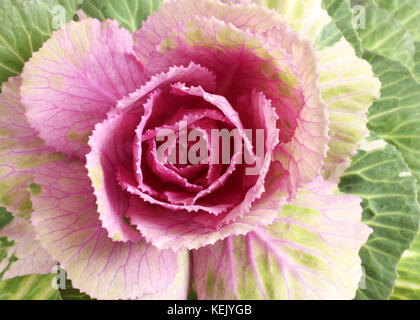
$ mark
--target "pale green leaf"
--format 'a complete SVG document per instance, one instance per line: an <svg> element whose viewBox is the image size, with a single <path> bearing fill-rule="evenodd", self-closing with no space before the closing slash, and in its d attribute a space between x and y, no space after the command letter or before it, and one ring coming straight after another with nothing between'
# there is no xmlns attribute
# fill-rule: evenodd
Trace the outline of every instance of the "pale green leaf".
<svg viewBox="0 0 420 320"><path fill-rule="evenodd" d="M408 68L384 55L377 52L370 51L365 42L362 43L363 50L362 57L372 65L375 75L377 75L382 83L381 95L381 99L374 104L369 110L369 129L381 138L395 146L403 156L410 169L417 180L417 187L420 189L420 114L420 84L416 82ZM324 0L324 4L330 3L327 8L337 26L346 35L347 29L342 29L341 25L336 22L345 19L351 19L351 13L350 0ZM415 65L416 70L420 70L420 48L416 46ZM364 30L356 30L360 37L362 33L366 39L366 33L371 33L372 38L375 31L368 31L376 27L372 26ZM339 12L331 10L338 1L343 10ZM391 49L396 52L403 51L405 49L394 44ZM357 47L359 44L355 38L348 38L352 45ZM384 15L387 10L376 8ZM368 1L363 0L358 3L368 3ZM382 38L378 33L377 38ZM370 5L371 9L375 6Z"/></svg>

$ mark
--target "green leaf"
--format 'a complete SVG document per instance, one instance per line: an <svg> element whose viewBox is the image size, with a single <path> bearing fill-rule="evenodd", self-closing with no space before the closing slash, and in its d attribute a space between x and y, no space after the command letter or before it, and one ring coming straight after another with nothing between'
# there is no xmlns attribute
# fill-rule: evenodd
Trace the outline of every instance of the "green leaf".
<svg viewBox="0 0 420 320"><path fill-rule="evenodd" d="M381 99L375 102L369 110L369 117L368 128L385 141L395 146L403 156L410 169L417 181L417 189L420 190L420 85L413 78L408 69L401 65L375 53L366 51L363 56L368 62L372 64L374 72L379 78L382 83L381 95Z"/></svg>
<svg viewBox="0 0 420 320"><path fill-rule="evenodd" d="M161 7L163 0L85 0L82 6L83 11L88 15L102 21L108 18L117 20L121 26L133 32L140 28L141 28L142 22L151 14Z"/></svg>
<svg viewBox="0 0 420 320"><path fill-rule="evenodd" d="M357 55L361 57L362 50L361 45L361 41L357 33L353 27L353 17L352 12L350 8L350 4L349 0L323 0L323 5L329 14L334 20L335 25L340 29L343 35L346 39L355 49Z"/></svg>
<svg viewBox="0 0 420 320"><path fill-rule="evenodd" d="M415 42L415 50L414 61L414 65L411 71L412 71L413 76L419 84L420 82L420 41L416 41L418 42Z"/></svg>
<svg viewBox="0 0 420 320"><path fill-rule="evenodd" d="M5 81L11 76L15 76L20 74L25 62L29 60L33 52L36 52L51 35L54 30L59 28L63 24L73 19L78 5L84 0L2 0L0 3L1 21L0 28L0 84Z"/></svg>
<svg viewBox="0 0 420 320"><path fill-rule="evenodd" d="M0 208L0 229L4 228L7 225L13 220L13 215L6 210L5 208L1 207Z"/></svg>
<svg viewBox="0 0 420 320"><path fill-rule="evenodd" d="M191 288L190 292L189 293L188 300L198 300L197 292L196 292L195 288Z"/></svg>
<svg viewBox="0 0 420 320"><path fill-rule="evenodd" d="M420 30L418 22L420 18L420 0L374 0L377 6L390 12L395 19L401 23L410 34L415 41L420 41Z"/></svg>
<svg viewBox="0 0 420 320"><path fill-rule="evenodd" d="M414 47L414 41L410 34L402 24L387 10L378 7L372 3L372 0L351 0L352 6L361 5L365 10L366 23L365 27L361 27L356 30L360 39L361 39L363 49L375 52L388 58L399 62L405 66L412 67L415 48Z"/></svg>
<svg viewBox="0 0 420 320"><path fill-rule="evenodd" d="M14 246L14 241L10 241L7 237L0 237L0 279L1 279L3 275L8 269L15 259L13 256L6 260L9 255L8 254L10 248ZM13 215L8 212L5 208L1 207L0 210L0 230L10 223L13 219Z"/></svg>
<svg viewBox="0 0 420 320"><path fill-rule="evenodd" d="M379 53L366 50L373 47L366 46L366 41L357 41L356 37L347 38L355 47L362 45L362 57L372 64L375 73L382 83L381 98L369 110L369 129L378 136L395 147L402 155L411 172L416 179L417 197L420 196L420 90L420 84L416 80L420 79L420 47L419 42L414 42L415 50L411 69L388 56L383 50ZM418 1L384 1L376 0L375 3L382 9L378 9L387 22L389 17L392 24L398 22L399 27L395 29L396 34L401 33L402 27L411 38L417 39L419 30L412 26L412 16L417 17L419 9ZM344 8L338 17L332 9L328 11L344 35L350 31L342 27L343 23L337 23L336 21L348 20L352 19L350 0L324 0L324 2L339 3ZM386 295L379 292L372 292L366 295L359 293L358 297L382 298ZM373 280L378 282L378 287L384 277L380 272L372 276ZM398 45L390 43L396 53L403 50ZM368 265L373 263L364 256L362 262ZM362 39L361 30L354 30ZM363 31L366 40L369 29ZM378 32L377 40L381 41L382 37ZM370 31L372 38L376 31ZM391 281L387 285L391 289ZM393 266L383 266L388 269ZM371 23L371 28L376 28ZM405 211L410 214L413 212Z"/></svg>
<svg viewBox="0 0 420 320"><path fill-rule="evenodd" d="M8 238L6 237L0 237L0 281L4 275L9 269L12 263L18 260L17 259L14 255L11 255L8 259L8 253L11 247L12 248L15 244L16 243L12 240L8 240Z"/></svg>
<svg viewBox="0 0 420 320"><path fill-rule="evenodd" d="M31 275L19 277L3 281L0 281L0 300L59 300L60 296L58 290L52 289L52 282L55 276L56 275L51 274L49 275Z"/></svg>
<svg viewBox="0 0 420 320"><path fill-rule="evenodd" d="M386 0L373 2L373 0L323 0L324 5L336 25L342 32L344 36L354 47L358 56L365 50L369 50L395 61L399 62L408 68L412 68L414 64L415 46L414 40L418 35L418 31L412 25L411 16L406 16L408 12L415 13L418 9L418 0L398 1L398 6L389 11L387 9L397 2ZM356 11L357 8L362 8L363 12ZM353 9L357 15L353 13Z"/></svg>
<svg viewBox="0 0 420 320"><path fill-rule="evenodd" d="M398 276L395 287L390 299L397 300L420 300L420 232L419 232L411 248L405 252L398 266Z"/></svg>
<svg viewBox="0 0 420 320"><path fill-rule="evenodd" d="M384 57L376 57L369 52L366 56L373 64L375 60L383 65L392 65L388 74L389 78L387 82L393 84L382 94L385 100L382 105L380 101L371 112L375 114L371 120L371 129L381 132L386 140L395 145L400 149L411 168L419 181L420 164L418 160L420 132L417 128L420 118L417 112L410 112L419 108L418 100L420 96L419 92L420 74L420 29L417 22L420 17L420 0L375 0L376 4L383 9L387 10L404 27L414 40L415 51L413 60L414 64L410 70L414 78L412 80L406 69L399 65L384 61ZM410 250L406 251L398 265L398 276L391 299L420 299L420 258L420 234L418 234ZM393 105L395 110L390 112L386 106L387 102ZM392 130L382 127L384 119L386 124L392 126ZM391 80L399 79L402 80L396 83ZM382 74L382 81L385 81L385 74ZM389 113L383 117L383 112ZM416 185L419 191L419 184Z"/></svg>
<svg viewBox="0 0 420 320"><path fill-rule="evenodd" d="M71 280L67 280L66 283L66 288L64 289L59 289L62 300L92 300L89 295L80 292L80 290L76 289L72 286Z"/></svg>
<svg viewBox="0 0 420 320"><path fill-rule="evenodd" d="M357 291L356 299L387 299L392 292L397 274L397 265L404 251L409 247L417 233L420 211L416 198L416 191L414 178L410 175L409 169L398 152L391 146L367 152L361 150L353 159L352 164L342 178L339 186L341 191L350 194L360 196L363 200L363 219L374 231L367 242L360 251L363 266L365 270L365 278L362 282L363 286Z"/></svg>
<svg viewBox="0 0 420 320"><path fill-rule="evenodd" d="M420 0L375 0L376 4L380 7L389 11L398 22L402 24L407 31L415 41L414 44L414 48L415 48L413 60L414 64L410 69L414 77L419 84L420 82L420 28L418 22L420 18Z"/></svg>

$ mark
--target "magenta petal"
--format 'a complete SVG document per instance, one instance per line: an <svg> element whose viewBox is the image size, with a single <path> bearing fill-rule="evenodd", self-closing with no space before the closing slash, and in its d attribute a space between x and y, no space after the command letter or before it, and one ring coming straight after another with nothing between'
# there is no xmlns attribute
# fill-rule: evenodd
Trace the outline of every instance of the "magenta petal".
<svg viewBox="0 0 420 320"><path fill-rule="evenodd" d="M188 272L187 264L177 260L186 253L182 252L178 254L171 251L159 250L143 241L124 243L112 241L102 227L97 212L91 182L87 176L87 171L79 161L57 162L47 166L36 169L34 174L36 183L43 186L43 194L33 198L34 211L32 222L40 240L54 258L59 261L66 271L74 286L94 298L105 299L135 299L164 290L172 283L180 267L185 266L184 272ZM180 285L178 290L185 290Z"/></svg>
<svg viewBox="0 0 420 320"><path fill-rule="evenodd" d="M163 88L172 84L180 82L186 83L189 85L200 85L210 92L214 91L216 85L215 80L215 75L207 69L197 64L190 62L187 67L181 66L171 66L168 71L163 71L158 74L154 74L146 84L132 93L127 97L118 102L118 110L123 110L127 112L134 108L142 105L147 102L149 95L155 91L156 89Z"/></svg>
<svg viewBox="0 0 420 320"><path fill-rule="evenodd" d="M277 116L274 110L262 94L252 92L252 106L254 110L258 110L256 118L263 119L263 124L267 131L267 151L261 173L255 186L249 190L241 204L228 213L214 216L206 213L183 210L181 205L176 213L167 209L174 209L168 204L166 208L156 202L148 201L147 202L135 195L130 197L127 215L132 223L140 230L145 239L159 248L170 248L177 250L182 248L193 249L206 245L214 243L231 235L245 234L259 226L271 223L290 194L289 183L286 172L278 162L271 162L271 153L278 141L278 130L275 125ZM132 193L135 194L137 188L133 188ZM225 187L232 189L227 183Z"/></svg>
<svg viewBox="0 0 420 320"><path fill-rule="evenodd" d="M40 136L51 146L68 155L84 156L88 151L87 140L96 123L104 119L107 112L123 97L139 88L145 81L142 66L133 53L133 38L127 30L119 28L117 22L108 20L102 23L94 19L88 19L78 22L71 22L55 33L31 59L25 65L22 76L24 81L21 90L22 100L27 110L27 116L32 126L40 132Z"/></svg>
<svg viewBox="0 0 420 320"><path fill-rule="evenodd" d="M156 51L150 54L150 58L145 66L147 75L165 70L174 64L179 65L186 65L192 61L206 67L216 75L217 83L216 93L231 99L237 95L255 89L264 93L278 110L279 120L279 126L283 128L280 133L280 141L289 142L295 131L300 110L303 106L305 101L299 75L293 62L291 56L294 52L287 52L280 44L267 37L265 33L253 33L245 29L239 29L225 21L229 21L230 17L222 17L218 19L218 14L208 18L201 16L193 16L190 21L176 24L173 30L165 34L161 34L161 45L157 46ZM287 28L284 23L274 11L268 11L276 22L286 40L292 37L297 39L297 35ZM161 22L163 12L159 11L153 16L153 20ZM171 42L172 46L159 50L167 42Z"/></svg>
<svg viewBox="0 0 420 320"><path fill-rule="evenodd" d="M232 125L231 121L219 110L212 109L198 108L190 109L180 108L173 118L166 124L158 128L148 130L141 135L143 141L145 141L156 138L157 132L161 129L170 129L175 133L177 138L179 137L179 131L182 121L191 129L204 129L203 126L206 122L207 126L206 130L207 136L207 146L211 146L211 129L217 129L216 121L224 122L226 124ZM204 168L208 168L206 177L202 177L201 179L204 185L208 185L214 182L220 173L222 165L213 163L210 161L206 164L187 165L181 168L174 165L168 162L168 154L165 159L165 166L180 176L181 176L189 181L195 181L199 178L196 174L203 172ZM213 151L208 147L208 159L212 159ZM140 139L137 135L136 140L137 145L136 150L140 149L139 148ZM172 148L176 148L176 141L174 141ZM134 156L139 158L139 152Z"/></svg>
<svg viewBox="0 0 420 320"><path fill-rule="evenodd" d="M280 184L284 186L288 185L290 189L290 178L286 175L284 170L280 163L276 163L272 162L272 154L275 148L278 144L279 131L276 126L278 117L274 109L262 93L258 93L252 90L247 100L249 104L238 106L238 108L246 109L241 114L250 116L251 113L254 123L255 129L264 129L265 135L265 154L263 159L257 159L261 166L258 171L258 175L246 175L246 178L253 180L254 184L246 193L242 199L240 204L234 208L224 216L215 218L203 216L196 217L195 220L204 224L219 227L239 219L247 214L255 203L261 202L261 196L265 191L271 189L268 187L270 179L278 179ZM280 204L284 199L279 199Z"/></svg>
<svg viewBox="0 0 420 320"><path fill-rule="evenodd" d="M234 205L230 202L217 205L209 206L194 204L196 200L205 196L221 186L235 169L236 164L233 160L229 169L207 189L198 192L196 196L187 201L184 206L168 202L155 198L156 194L144 181L143 164L142 159L148 157L143 153L142 144L144 133L149 133L145 129L150 125L152 129L161 122L164 116L168 117L168 114L172 113L176 119L178 112L177 105L182 106L183 98L198 100L202 99L221 111L213 115L219 118L221 113L232 124L239 129L239 131L247 145L249 151L252 147L246 136L242 125L236 112L225 98L221 96L210 94L204 91L202 87L187 87L182 84L171 85L172 90L168 93L162 89L158 89L149 95L149 99L144 105L144 114L136 130L136 136L134 141L133 154L138 182L138 187L134 186L133 181L120 176L120 183L125 190L142 198L143 200L153 204L158 204L171 210L185 210L191 212L206 211L217 215L226 211ZM170 192L165 195L178 203L181 199L180 194ZM155 166L151 171L157 171ZM175 103L175 96L179 100ZM211 115L215 112L207 112ZM164 181L168 182L168 176Z"/></svg>
<svg viewBox="0 0 420 320"><path fill-rule="evenodd" d="M135 181L128 176L124 175L124 171L119 171L118 179L121 187L122 188L131 194L130 199L134 198L140 202L145 204L139 207L149 208L162 207L162 208L151 209L157 212L161 211L165 213L169 212L173 214L188 213L204 211L207 214L212 214L217 215L227 211L231 207L230 203L214 205L215 206L191 205L180 205L160 200L156 198L147 191L142 191L135 185ZM129 205L126 215L134 225L136 225L137 217L141 217L144 213L140 208L140 211Z"/></svg>
<svg viewBox="0 0 420 320"><path fill-rule="evenodd" d="M149 140L149 147L145 155L147 161L151 169L156 175L156 176L160 178L162 182L166 182L182 187L187 191L193 192L197 192L201 191L204 187L190 183L187 179L181 176L175 171L170 169L160 162L157 156L157 149L155 140Z"/></svg>
<svg viewBox="0 0 420 320"><path fill-rule="evenodd" d="M136 47L136 51L145 65L147 74L167 69L170 64L185 65L192 61L212 70L216 76L218 85L215 93L231 98L253 90L261 91L272 103L279 117L277 126L280 130L280 145L274 158L282 163L291 176L291 182L295 188L313 180L320 172L327 152L328 136L328 117L326 107L322 100L318 82L319 74L312 43L304 40L284 22L277 12L266 9L263 20L256 16L258 5L234 5L218 3L214 1L200 1L182 0L169 3L149 19L144 28L136 33L137 40L154 43L153 47ZM176 15L176 8L183 8L187 16L191 14L190 20L170 18L170 14ZM242 12L248 19L245 27L236 21L238 7L242 8ZM151 27L156 31L150 35L145 34Z"/></svg>
<svg viewBox="0 0 420 320"><path fill-rule="evenodd" d="M136 196L131 197L127 215L132 223L141 231L146 240L158 248L163 249L167 249L178 250L182 248L191 249L196 249L206 245L213 244L218 241L232 235L246 234L259 226L271 224L274 219L281 208L285 204L289 190L282 179L276 179L266 184L266 191L258 202L253 205L248 213L234 221L217 229L208 227L192 219L192 213L185 211L181 211L173 212L161 206L148 203ZM207 212L206 216L211 216Z"/></svg>
<svg viewBox="0 0 420 320"><path fill-rule="evenodd" d="M111 117L97 125L93 134L89 141L91 147L91 151L86 157L86 167L94 189L94 193L97 199L99 216L104 228L108 231L109 236L115 240L126 241L137 241L141 239L141 235L132 229L128 221L124 221L124 214L128 205L128 197L126 192L122 190L117 180L117 167L122 166L131 169L132 157L131 145L134 138L135 130L140 120L140 115L129 113Z"/></svg>

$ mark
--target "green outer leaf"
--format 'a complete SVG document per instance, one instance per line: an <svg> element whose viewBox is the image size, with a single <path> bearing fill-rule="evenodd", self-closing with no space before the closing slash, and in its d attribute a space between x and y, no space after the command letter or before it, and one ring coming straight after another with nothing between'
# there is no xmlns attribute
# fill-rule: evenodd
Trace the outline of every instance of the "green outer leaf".
<svg viewBox="0 0 420 320"><path fill-rule="evenodd" d="M367 51L362 55L368 62L372 64L374 72L379 78L382 83L381 95L381 99L375 102L369 110L369 119L368 128L373 131L376 135L397 148L401 153L417 181L417 188L420 192L420 89L420 85L412 77L408 69L401 65L375 53Z"/></svg>
<svg viewBox="0 0 420 320"><path fill-rule="evenodd" d="M10 267L13 262L17 261L17 258L13 255L11 255L8 259L8 252L15 244L14 240L9 241L7 237L0 237L0 281L4 275L9 269Z"/></svg>
<svg viewBox="0 0 420 320"><path fill-rule="evenodd" d="M55 28L61 24L72 20L78 5L84 0L0 0L1 21L0 28L0 84L5 81L11 76L15 76L20 74L24 64L42 45L51 35ZM60 18L64 18L62 22Z"/></svg>
<svg viewBox="0 0 420 320"><path fill-rule="evenodd" d="M89 0L85 0L82 6L82 10L88 15L102 21L108 18L117 20L121 26L133 32L141 27L142 23L147 17L158 9L163 4L163 0Z"/></svg>
<svg viewBox="0 0 420 320"><path fill-rule="evenodd" d="M334 22L341 31L346 39L355 49L357 55L360 56L362 55L361 41L357 33L353 28L353 17L352 13L350 9L350 5L349 0L323 0L323 5L331 17L334 18Z"/></svg>
<svg viewBox="0 0 420 320"><path fill-rule="evenodd" d="M341 191L350 194L360 196L363 200L363 220L375 231L359 252L362 259L362 264L365 269L365 286L357 291L356 299L387 299L392 292L397 273L397 265L403 252L409 247L417 232L420 212L416 196L415 179L406 173L410 171L399 154L392 145L384 148L370 151L360 151L354 158L351 166L344 175L339 186Z"/></svg>
<svg viewBox="0 0 420 320"><path fill-rule="evenodd" d="M81 291L77 289L72 286L71 280L67 280L66 283L66 287L65 289L61 289L59 290L61 298L64 300L92 300L92 298L88 295L84 293L80 292Z"/></svg>
<svg viewBox="0 0 420 320"><path fill-rule="evenodd" d="M415 41L420 41L420 30L418 21L420 18L420 0L374 0L377 6L390 12L394 18L400 22L410 34Z"/></svg>
<svg viewBox="0 0 420 320"><path fill-rule="evenodd" d="M362 49L372 51L384 56L392 60L397 61L409 68L413 66L414 49L414 41L410 34L400 22L387 10L380 8L373 4L372 0L352 0L351 2L353 6L360 5L364 7L366 11L366 27L357 29L358 35L362 42Z"/></svg>
<svg viewBox="0 0 420 320"><path fill-rule="evenodd" d="M420 232L419 232L411 248L405 252L402 258L399 263L398 268L398 276L395 287L390 299L397 300L420 300Z"/></svg>
<svg viewBox="0 0 420 320"><path fill-rule="evenodd" d="M351 43L356 50L357 55L361 56L364 50L370 50L391 59L399 62L409 68L414 67L416 49L414 40L419 41L420 35L420 29L415 19L420 13L420 0L323 0L323 4L336 25L341 31L346 39ZM360 28L356 30L353 25L353 17L352 8L357 5L362 5L366 10L366 28Z"/></svg>
<svg viewBox="0 0 420 320"><path fill-rule="evenodd" d="M418 25L418 20L420 17L420 0L375 0L375 3L380 7L389 11L393 16L397 20L402 24L416 42L414 42L415 47L414 64L410 71L417 83L420 84L420 29ZM419 232L411 248L405 252L398 265L398 277L396 281L394 290L390 299L420 299L420 234ZM402 121L409 124L405 130L398 129L399 135L393 133L391 137L392 143L398 146L401 142L403 146L409 146L413 151L404 153L407 161L413 166L420 167L416 157L418 154L418 140L420 136L419 130L411 129L420 118L417 114L416 119L411 120L408 116ZM392 70L395 72L400 72L404 74L402 78L411 80L402 82L399 87L404 88L406 85L406 98L412 94L410 90L418 93L413 96L414 108L418 110L419 104L414 102L416 98L420 98L418 91L420 86L414 84L405 70L398 70L398 66L394 66ZM380 116L374 124L379 127ZM393 85L398 88L398 83ZM394 101L398 98L394 96ZM403 138L402 135L408 135ZM418 173L416 178L419 179ZM404 110L409 113L407 109Z"/></svg>
<svg viewBox="0 0 420 320"><path fill-rule="evenodd" d="M410 70L418 83L420 83L420 29L418 21L420 18L420 0L375 0L375 2L380 8L385 9L402 25L415 41L414 44L414 54L413 61L414 63Z"/></svg>
<svg viewBox="0 0 420 320"><path fill-rule="evenodd" d="M17 260L13 255L8 259L9 254L8 253L10 249L15 245L15 242L10 240L6 237L0 237L0 280L13 262ZM13 215L4 208L0 208L0 230L9 224L13 219Z"/></svg>
<svg viewBox="0 0 420 320"><path fill-rule="evenodd" d="M369 110L369 122L368 127L378 136L396 147L401 153L417 180L417 189L420 190L420 126L420 84L415 81L410 70L396 61L394 61L383 55L367 50L363 41L363 50L362 57L372 65L375 73L379 78L382 83L381 95L381 99L374 104ZM350 0L324 0L325 4L329 3L327 7L334 20L339 22L343 19L351 19L351 13ZM414 67L420 74L420 46L416 46L416 64ZM338 13L332 9L335 2L339 2L342 8L347 7L347 10L343 10L339 12L340 16L333 16ZM337 23L344 35L349 31L345 29L341 29L341 24ZM353 40L352 44L356 46L359 44L355 38L346 40ZM366 37L366 35L369 29L363 31ZM392 50L399 51L403 49L395 50L395 44ZM383 14L384 9L379 9Z"/></svg>
<svg viewBox="0 0 420 320"><path fill-rule="evenodd" d="M1 207L0 208L0 229L4 228L7 225L13 220L13 215L6 210L5 208Z"/></svg>
<svg viewBox="0 0 420 320"><path fill-rule="evenodd" d="M50 274L52 275L31 275L20 277L15 278L3 281L0 281L0 300L59 300L60 296L58 290L52 289L52 282L55 276L56 275Z"/></svg>
<svg viewBox="0 0 420 320"><path fill-rule="evenodd" d="M420 42L413 42L415 46L411 69L397 61L393 61L383 50L379 53L367 50L366 40L369 30L352 30L358 37L350 37L352 25L350 21L352 17L350 0L324 0L324 4L329 5L328 11L331 16L348 41L357 48L363 46L361 56L371 64L375 73L382 83L381 100L377 101L369 110L369 129L373 133L394 146L401 153L411 172L416 179L417 199L420 195L420 85L418 81L420 77ZM389 32L401 33L402 27L411 38L418 39L419 28L412 27L411 16L418 16L419 7L419 1L374 0L381 9L371 6L372 10L378 10L386 22L390 21L394 25L396 20L399 27ZM388 276L387 283L380 283L385 276L382 272L372 273L372 279L367 286L367 290L359 291L357 297L378 299L387 297L388 292L392 287L393 283L389 281L396 278ZM364 264L373 268L375 267L375 262L366 255L362 257ZM407 281L407 277L397 281L397 289L400 296L404 295L401 291L401 281ZM401 50L396 43L388 43L396 53ZM406 240L402 245L401 250L410 244L408 233ZM339 14L331 8L339 6L343 9ZM393 265L385 265L385 260L383 268L393 270ZM377 17L370 20L371 28L375 27L372 23ZM382 39L381 34L376 34L377 39ZM388 263L394 264L394 260L389 259ZM375 32L371 32L371 37L375 37ZM366 4L367 0L357 1ZM405 266L403 258L401 269ZM365 41L361 41L363 33ZM341 21L347 20L347 25ZM374 237L378 235L375 229ZM395 259L399 255L393 255ZM413 213L407 211L408 215ZM367 17L369 21L369 11Z"/></svg>
<svg viewBox="0 0 420 320"><path fill-rule="evenodd" d="M8 256L8 252L11 247L15 244L14 241L10 241L7 237L0 237L0 279L2 278L3 274L7 271L10 266L10 264L14 262L15 258L13 256L6 260ZM0 210L0 230L10 223L13 219L13 215L6 210L5 208L1 207Z"/></svg>

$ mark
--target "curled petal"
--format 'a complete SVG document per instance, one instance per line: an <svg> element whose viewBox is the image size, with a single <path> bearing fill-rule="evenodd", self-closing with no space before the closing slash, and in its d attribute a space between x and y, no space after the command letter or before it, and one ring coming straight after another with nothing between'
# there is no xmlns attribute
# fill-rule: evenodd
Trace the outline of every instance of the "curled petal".
<svg viewBox="0 0 420 320"><path fill-rule="evenodd" d="M195 212L189 212L181 207L175 213L162 206L156 205L150 201L145 201L137 195L130 196L129 206L126 215L146 239L155 246L162 249L170 248L176 250L183 248L192 249L214 243L231 235L245 234L259 226L270 224L274 219L291 192L289 188L288 175L279 162L271 162L271 154L278 141L278 132L275 126L277 118L274 110L262 94L254 92L251 107L258 111L256 118L264 119L264 126L267 130L267 149L261 171L254 186L247 191L240 204L227 213L214 216L207 213ZM222 190L221 197L226 196L232 199L238 190L233 190L228 182L219 190ZM232 184L237 188L238 184ZM213 209L219 208L214 205Z"/></svg>
<svg viewBox="0 0 420 320"><path fill-rule="evenodd" d="M136 196L131 197L127 215L132 223L139 229L146 240L158 248L163 249L167 249L178 250L183 248L188 249L195 249L206 245L213 244L219 240L227 237L233 235L245 234L262 225L267 225L271 223L280 209L285 204L289 191L286 186L281 184L281 179L277 179L266 187L267 191L250 209L244 216L230 223L215 229L215 228L205 226L204 221L197 222L192 219L193 214L189 212L183 211L172 212L161 206L155 206L147 202Z"/></svg>
<svg viewBox="0 0 420 320"><path fill-rule="evenodd" d="M116 241L137 241L141 239L141 235L130 226L129 222L124 220L124 214L128 205L128 196L126 192L122 190L117 180L117 168L120 166L131 168L132 158L132 141L134 140L135 130L140 120L140 114L125 113L115 116L113 116L101 123L96 125L95 130L89 141L91 151L86 157L86 167L93 186L98 208L99 216L104 228L108 231L109 236Z"/></svg>
<svg viewBox="0 0 420 320"><path fill-rule="evenodd" d="M161 123L163 118L168 117L168 114L175 113L184 102L183 98L177 100L175 95L170 94L166 91L162 90L156 90L151 94L149 99L144 106L144 114L140 120L129 114L124 114L114 118L120 120L120 129L126 119L133 120L133 123L140 123L135 130L130 126L123 129L131 131L136 134L136 139L127 136L123 141L134 143L133 156L135 162L133 166L137 172L137 185L130 170L118 170L118 179L121 187L125 190L152 204L159 204L170 210L186 210L192 212L203 210L211 213L218 214L227 210L232 205L229 203L224 203L216 206L194 205L178 205L159 199L165 189L159 179L144 179L145 175L150 176L150 172L146 169L145 164L148 161L143 161L146 157L143 153L141 141L142 137L148 126L154 128ZM101 135L95 133L92 137L101 139ZM92 153L88 156L88 165L90 165L90 156ZM122 141L117 136L115 141ZM129 161L120 163L126 165ZM97 127L102 128L104 124ZM96 144L92 138L92 143ZM105 149L101 152L107 152ZM99 145L102 142L98 141Z"/></svg>
<svg viewBox="0 0 420 320"><path fill-rule="evenodd" d="M133 109L137 108L147 102L149 95L159 88L165 87L180 82L185 83L189 85L196 86L200 85L210 92L213 92L216 86L214 74L205 68L192 62L190 62L187 67L181 66L171 66L168 71L153 75L149 81L140 88L133 92L127 97L121 99L118 103L116 112L123 110L127 113Z"/></svg>

